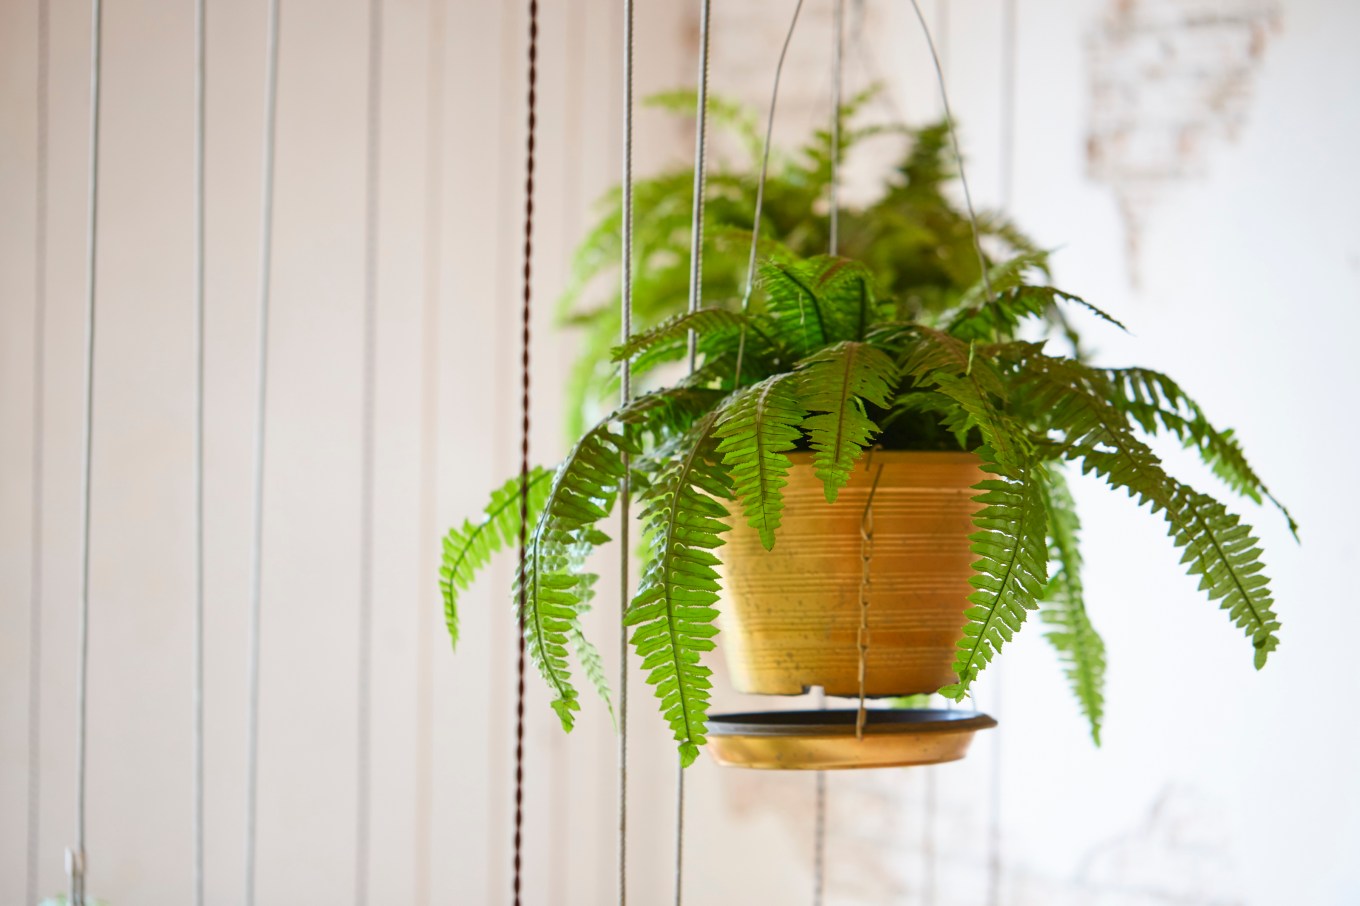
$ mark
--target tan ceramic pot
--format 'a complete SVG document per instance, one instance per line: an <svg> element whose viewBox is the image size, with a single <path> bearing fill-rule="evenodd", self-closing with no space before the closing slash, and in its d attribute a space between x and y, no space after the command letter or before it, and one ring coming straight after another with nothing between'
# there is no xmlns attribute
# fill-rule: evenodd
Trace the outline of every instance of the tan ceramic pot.
<svg viewBox="0 0 1360 906"><path fill-rule="evenodd" d="M956 680L951 667L970 591L972 515L978 507L972 487L984 477L977 456L967 453L878 451L864 457L834 504L826 503L823 485L813 474L810 453L796 453L784 492L785 510L773 551L765 551L755 530L738 517L722 551L725 586L721 633L734 687L744 693L797 694L819 685L832 695L858 695L862 519L875 472L883 467L873 499L873 543L870 570L865 693L872 696L929 693Z"/></svg>

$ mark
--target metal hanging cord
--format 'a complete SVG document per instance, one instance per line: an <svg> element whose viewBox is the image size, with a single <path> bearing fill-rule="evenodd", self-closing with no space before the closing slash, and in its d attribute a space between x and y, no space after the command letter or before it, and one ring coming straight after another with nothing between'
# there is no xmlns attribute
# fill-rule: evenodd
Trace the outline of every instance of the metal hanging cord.
<svg viewBox="0 0 1360 906"><path fill-rule="evenodd" d="M102 0L91 0L91 22L90 113L86 263L83 430L81 461L80 562L80 583L78 615L76 669L76 728L75 837L73 847L67 850L67 872L69 880L69 903L73 906L85 906L86 851L85 847L88 659L89 621L91 492L93 431L94 358L96 325L98 207L99 194L100 84L102 61Z"/></svg>
<svg viewBox="0 0 1360 906"><path fill-rule="evenodd" d="M702 294L702 271L704 203L707 126L707 99L709 74L710 0L701 0L700 11L698 86L696 105L696 130L691 239L691 264L689 282L688 312L698 311ZM677 762L675 799L676 805L674 875L674 902L679 906L683 901L683 869L685 802L685 781L683 764ZM688 332L688 367L691 374L697 369L697 333L691 328Z"/></svg>
<svg viewBox="0 0 1360 906"><path fill-rule="evenodd" d="M1002 0L1002 74L1000 108L1000 155L999 196L1001 209L1008 214L1013 195L1015 155L1015 94L1017 65L1016 0ZM989 783L988 819L987 906L999 906L1002 898L1003 864L1001 831L1003 735L999 727L991 736L992 762ZM1004 673L1002 660L998 660L994 666L993 687L991 706L993 716L1000 720L1003 705Z"/></svg>
<svg viewBox="0 0 1360 906"><path fill-rule="evenodd" d="M621 344L627 345L632 335L633 169L634 0L623 0L622 219L621 278L620 296L621 313ZM628 633L621 620L619 640L618 700L617 879L617 903L622 906L627 902L627 814L628 716ZM630 547L630 496L631 456L625 451L623 455L623 474L619 495L620 521L620 608L627 611L630 589L629 567ZM632 396L630 360L625 357L620 366L621 404L627 406Z"/></svg>
<svg viewBox="0 0 1360 906"><path fill-rule="evenodd" d="M243 899L245 906L254 906L257 846L258 766L261 611L268 344L272 257L273 209L279 37L279 0L269 0L267 8L266 63L264 114L259 287L257 337L257 362L252 491L253 502L248 627L245 858Z"/></svg>
<svg viewBox="0 0 1360 906"><path fill-rule="evenodd" d="M833 17L832 100L829 196L829 254L834 256L838 253L839 237L839 178L843 68L843 36L844 0L835 0ZM813 904L819 906L823 903L825 894L825 868L827 789L827 780L825 771L818 771L815 778ZM826 695L824 689L820 698L820 708L826 709ZM861 729L857 720L857 732Z"/></svg>
<svg viewBox="0 0 1360 906"><path fill-rule="evenodd" d="M42 677L44 484L45 438L44 407L45 403L47 271L49 83L50 15L48 0L38 0L37 21L36 136L33 354L30 595L29 628L28 722L25 903L37 903L40 847Z"/></svg>

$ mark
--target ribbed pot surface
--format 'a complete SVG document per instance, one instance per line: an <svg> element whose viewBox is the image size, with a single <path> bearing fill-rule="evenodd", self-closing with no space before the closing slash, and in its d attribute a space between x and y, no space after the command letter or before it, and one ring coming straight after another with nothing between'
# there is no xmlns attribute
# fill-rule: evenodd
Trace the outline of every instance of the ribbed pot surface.
<svg viewBox="0 0 1360 906"><path fill-rule="evenodd" d="M757 534L733 506L734 525L722 550L725 593L721 636L735 687L743 693L796 694L818 685L834 696L859 694L857 633L861 617L861 522L875 472L883 468L873 500L873 547L869 567L868 644L865 689L867 695L899 695L932 692L956 680L950 668L964 621L973 556L969 550L976 483L984 478L977 456L964 452L878 452L864 456L834 505L826 502L823 484L813 475L810 452L790 454L794 462L784 494L785 508L773 551L765 551Z"/></svg>

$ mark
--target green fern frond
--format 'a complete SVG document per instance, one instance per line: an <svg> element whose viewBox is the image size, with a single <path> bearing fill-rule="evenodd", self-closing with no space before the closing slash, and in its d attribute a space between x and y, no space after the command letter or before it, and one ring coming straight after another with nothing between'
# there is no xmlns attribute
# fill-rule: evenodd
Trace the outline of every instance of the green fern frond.
<svg viewBox="0 0 1360 906"><path fill-rule="evenodd" d="M524 485L517 475L493 492L482 519L477 524L467 519L461 527L451 528L443 540L440 573L440 586L444 603L445 619L452 646L456 648L459 638L459 621L457 602L459 592L467 589L479 571L486 566L492 555L506 547L517 545L519 539L521 510L520 501ZM528 521L532 523L538 519L551 484L552 471L536 466L528 476Z"/></svg>
<svg viewBox="0 0 1360 906"><path fill-rule="evenodd" d="M798 402L795 376L784 374L769 378L736 394L721 413L714 432L721 440L717 448L730 472L736 497L743 503L749 523L758 532L765 549L772 549L783 511L782 492L791 463L787 453L795 447L802 434L799 427L808 412Z"/></svg>
<svg viewBox="0 0 1360 906"><path fill-rule="evenodd" d="M1190 575L1201 577L1200 589L1227 611L1234 624L1245 631L1255 650L1254 665L1259 671L1265 664L1269 654L1277 648L1280 624L1275 614L1267 576L1263 573L1262 552L1251 528L1214 499L1183 485L1177 485L1171 510L1177 518L1171 520L1171 535L1176 546L1186 549L1182 559Z"/></svg>
<svg viewBox="0 0 1360 906"><path fill-rule="evenodd" d="M1103 370L1115 394L1112 401L1131 416L1144 432L1150 435L1166 432L1177 438L1185 447L1195 449L1206 464L1236 493L1258 503L1267 498L1285 518L1294 537L1298 539L1298 526L1286 506L1273 495L1249 463L1232 430L1220 430L1211 423L1198 403L1188 396L1173 379L1163 373L1142 367Z"/></svg>
<svg viewBox="0 0 1360 906"><path fill-rule="evenodd" d="M1030 444L1025 434L1006 411L1007 390L989 352L979 354L975 344L965 342L946 333L928 328L919 328L911 333L912 341L903 368L915 387L926 389L933 388L956 402L969 417L968 422L950 424L950 430L964 435L974 426L981 432L984 442L994 453L998 462L1007 469L1018 469L1029 458Z"/></svg>
<svg viewBox="0 0 1360 906"><path fill-rule="evenodd" d="M1114 488L1122 488L1165 518L1175 545L1186 550L1183 560L1191 575L1201 576L1201 587L1213 601L1222 599L1224 608L1251 640L1258 670L1278 644L1279 624L1271 608L1271 598L1260 557L1261 552L1248 527L1216 501L1169 477L1154 453L1134 435L1126 414L1110 401L1116 395L1101 372L1074 361L1031 354L1023 365L1032 396L1031 402L1064 437L1064 456L1080 460L1084 472L1097 474Z"/></svg>
<svg viewBox="0 0 1360 906"><path fill-rule="evenodd" d="M1043 595L1040 616L1049 627L1046 637L1059 655L1066 676L1081 709L1089 724L1093 741L1099 746L1104 710L1104 682L1106 667L1106 654L1104 642L1093 626L1086 608L1081 574L1082 559L1079 547L1080 521L1068 485L1059 470L1049 469L1045 498L1048 520L1050 561L1056 564Z"/></svg>
<svg viewBox="0 0 1360 906"><path fill-rule="evenodd" d="M690 331L700 335L721 330L737 329L751 320L740 313L720 308L701 308L695 311L683 313L667 319L655 327L634 335L626 344L614 347L611 351L611 361L616 362L631 359L656 346L679 341L682 349Z"/></svg>
<svg viewBox="0 0 1360 906"><path fill-rule="evenodd" d="M1048 286L1035 286L1021 285L998 290L994 298L964 308L949 320L947 332L961 339L988 342L1013 338L1020 324L1029 318L1054 318L1060 301L1066 301L1076 304L1122 330L1128 331L1121 322L1079 297Z"/></svg>
<svg viewBox="0 0 1360 906"><path fill-rule="evenodd" d="M978 451L984 471L996 476L973 486L982 493L972 499L984 506L972 518L978 531L970 536L972 552L977 555L970 581L976 590L970 596L962 638L957 643L954 670L959 681L940 690L941 694L961 702L976 677L1023 625L1029 611L1038 609L1037 601L1047 582L1047 537L1044 493L1045 469L1032 459L1013 469L1001 465L992 449L984 447Z"/></svg>
<svg viewBox="0 0 1360 906"><path fill-rule="evenodd" d="M646 537L650 543L650 554L637 592L625 616L625 625L636 627L631 639L678 744L682 767L693 763L704 743L711 670L701 663L701 654L714 648L716 604L720 588L714 549L721 545L729 513L719 500L730 499L732 485L718 460L712 433L717 415L716 409L697 422L678 447L679 454L667 462L650 485L639 494Z"/></svg>
<svg viewBox="0 0 1360 906"><path fill-rule="evenodd" d="M856 461L880 429L866 413L865 403L882 408L888 407L897 378L897 368L887 354L865 343L845 340L816 353L799 364L797 399L804 409L816 413L805 418L802 427L808 434L813 451L813 472L823 481L827 502L835 502L840 488L847 484Z"/></svg>
<svg viewBox="0 0 1360 906"><path fill-rule="evenodd" d="M863 340L880 313L873 291L873 277L864 265L848 259L829 256L819 256L800 261L764 261L760 267L760 285L765 295L765 303L775 327L775 338L801 358L826 345L844 340Z"/></svg>
<svg viewBox="0 0 1360 906"><path fill-rule="evenodd" d="M1008 292L1024 285L1027 275L1033 271L1044 271L1047 267L1048 251L1028 251L991 266L988 270L986 280L979 279L965 290L959 301L959 306L966 311L989 302L989 292L994 296Z"/></svg>
<svg viewBox="0 0 1360 906"><path fill-rule="evenodd" d="M608 538L594 526L611 511L624 472L623 453L638 452L626 437L608 430L613 418L601 422L581 439L558 468L516 578L514 594L520 623L524 631L527 655L547 683L553 696L551 705L567 731L574 725L573 711L579 710L578 694L571 681L567 655L569 638L589 597L589 582L583 582L579 567L581 543L596 545Z"/></svg>

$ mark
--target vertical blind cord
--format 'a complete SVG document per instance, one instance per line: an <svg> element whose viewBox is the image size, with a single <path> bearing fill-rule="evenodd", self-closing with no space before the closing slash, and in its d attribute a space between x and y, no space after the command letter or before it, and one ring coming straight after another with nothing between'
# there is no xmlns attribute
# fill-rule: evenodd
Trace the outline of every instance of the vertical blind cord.
<svg viewBox="0 0 1360 906"><path fill-rule="evenodd" d="M633 136L634 0L623 0L622 225L621 274L621 343L626 346L632 335L633 188L632 178ZM619 640L618 699L619 704L617 753L618 767L617 814L617 903L622 906L627 902L627 773L628 751L628 632L621 619ZM620 608L626 612L630 590L629 566L630 548L630 480L631 458L625 450L623 457L623 474L619 496L620 520ZM628 405L632 397L631 362L625 357L620 366L622 405Z"/></svg>
<svg viewBox="0 0 1360 906"><path fill-rule="evenodd" d="M76 668L76 720L75 839L73 848L67 851L67 870L69 878L69 902L74 906L85 906L85 848L88 661L93 413L97 239L100 114L100 88L102 45L102 0L91 0L90 129L89 142L85 322L83 423L81 463L80 574Z"/></svg>
<svg viewBox="0 0 1360 906"><path fill-rule="evenodd" d="M193 279L195 384L193 462L194 571L192 645L193 794L192 817L193 851L193 904L204 906L204 771L205 749L204 726L205 548L204 491L205 378L205 195L206 0L195 0L194 38L195 44L194 73L195 125L193 186L194 196L194 246Z"/></svg>
<svg viewBox="0 0 1360 906"><path fill-rule="evenodd" d="M359 543L360 551L357 626L356 742L355 905L364 906L368 902L371 792L372 609L373 605L375 460L377 291L379 243L382 43L382 0L370 0L367 71L364 296L363 313Z"/></svg>
<svg viewBox="0 0 1360 906"><path fill-rule="evenodd" d="M844 0L835 0L833 22L831 143L829 193L829 254L834 256L838 253L839 237L839 175L840 139L843 69L843 34ZM813 904L819 906L823 903L825 894L825 871L827 778L824 771L818 771L815 778ZM826 709L826 695L823 689L819 704L822 709Z"/></svg>
<svg viewBox="0 0 1360 906"><path fill-rule="evenodd" d="M44 505L43 486L45 435L44 418L47 242L48 106L49 7L47 0L39 0L37 22L36 134L33 358L30 589L26 856L25 903L37 902L41 800L41 760L42 586Z"/></svg>
<svg viewBox="0 0 1360 906"><path fill-rule="evenodd" d="M522 349L521 368L521 412L519 570L524 570L528 541L528 506L530 424L532 251L537 89L538 1L530 0L528 15L528 50L526 160L523 259ZM519 623L517 635L517 687L515 741L515 772L513 862L513 903L517 906L521 903L522 881L526 645L524 635L525 589L521 583L518 606Z"/></svg>
<svg viewBox="0 0 1360 906"><path fill-rule="evenodd" d="M247 748L246 755L244 905L254 904L257 843L260 657L266 409L269 317L271 284L275 149L280 0L268 0L267 15L261 211L259 292L257 322L257 362L252 491L253 502L248 627L247 686Z"/></svg>
<svg viewBox="0 0 1360 906"><path fill-rule="evenodd" d="M37 20L36 135L33 358L30 589L26 850L25 904L37 903L41 802L41 717L43 566L45 423L45 355L47 272L49 65L49 0L38 0Z"/></svg>
<svg viewBox="0 0 1360 906"><path fill-rule="evenodd" d="M1017 63L1016 0L1002 0L1002 78L1000 108L1000 171L999 188L1000 206L1004 214L1009 215L1013 197L1015 154L1015 98ZM988 834L988 906L999 906L1002 899L1003 868L1001 831L1003 735L999 727L992 735L992 760L989 795ZM993 676L992 711L997 720L1001 718L1004 673L1000 672ZM999 660L994 668L1002 668Z"/></svg>
<svg viewBox="0 0 1360 906"><path fill-rule="evenodd" d="M954 120L948 98L942 64L929 28L918 0L910 0L926 41L936 76L952 147L956 160L970 223L974 249L980 270L981 280L986 296L989 300L993 298L990 276L981 245L979 229Z"/></svg>

